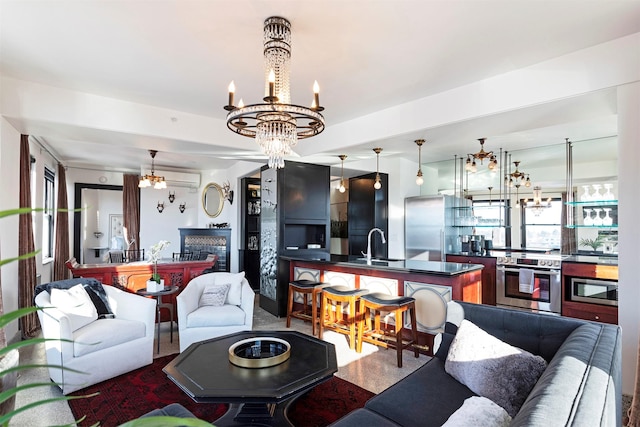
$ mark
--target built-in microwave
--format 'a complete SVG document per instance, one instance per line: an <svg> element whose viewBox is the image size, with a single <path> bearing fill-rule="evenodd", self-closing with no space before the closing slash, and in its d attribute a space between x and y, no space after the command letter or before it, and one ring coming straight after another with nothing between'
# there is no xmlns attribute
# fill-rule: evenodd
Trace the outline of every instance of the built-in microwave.
<svg viewBox="0 0 640 427"><path fill-rule="evenodd" d="M614 306L618 306L618 283L614 281L580 278L575 278L571 278L571 299L572 301Z"/></svg>

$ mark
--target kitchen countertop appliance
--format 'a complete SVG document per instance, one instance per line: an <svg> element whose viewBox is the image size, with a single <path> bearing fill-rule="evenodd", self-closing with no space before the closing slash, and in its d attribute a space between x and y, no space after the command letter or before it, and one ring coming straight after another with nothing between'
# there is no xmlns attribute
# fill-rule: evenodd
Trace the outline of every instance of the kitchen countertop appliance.
<svg viewBox="0 0 640 427"><path fill-rule="evenodd" d="M521 309L552 314L561 315L561 264L564 256L544 254L508 252L497 258L496 277L496 302L498 306Z"/></svg>

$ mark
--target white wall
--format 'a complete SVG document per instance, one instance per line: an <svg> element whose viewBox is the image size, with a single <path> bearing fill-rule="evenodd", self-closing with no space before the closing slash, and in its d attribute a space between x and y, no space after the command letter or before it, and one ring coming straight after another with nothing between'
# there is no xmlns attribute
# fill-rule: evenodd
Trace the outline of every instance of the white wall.
<svg viewBox="0 0 640 427"><path fill-rule="evenodd" d="M20 133L9 124L4 118L0 118L0 181L2 185L2 197L0 197L0 210L16 209L19 205L19 188L18 183L19 171ZM5 264L0 270L0 281L2 288L3 310L7 312L18 309L18 262ZM5 259L18 257L18 216L12 216L0 219L0 258ZM18 334L18 323L16 321L7 325L5 329L7 340L15 339Z"/></svg>
<svg viewBox="0 0 640 427"><path fill-rule="evenodd" d="M622 365L623 393L632 395L637 374L636 370L638 358L638 343L640 335L640 317L638 313L638 303L640 299L640 289L638 277L638 266L640 266L640 250L638 246L638 236L640 236L640 221L638 221L640 209L640 192L637 187L640 180L640 170L638 166L640 133L640 82L623 86L618 89L619 179L619 260L619 324L622 329Z"/></svg>

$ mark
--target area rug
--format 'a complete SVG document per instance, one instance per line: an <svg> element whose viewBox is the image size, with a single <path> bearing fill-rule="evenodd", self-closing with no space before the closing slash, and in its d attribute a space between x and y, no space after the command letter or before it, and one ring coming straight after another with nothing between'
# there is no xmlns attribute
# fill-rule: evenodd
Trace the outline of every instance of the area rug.
<svg viewBox="0 0 640 427"><path fill-rule="evenodd" d="M194 402L168 378L162 370L176 355L171 355L156 359L150 365L73 393L69 396L84 396L99 392L96 397L69 400L69 405L76 420L85 418L77 427L84 427L97 424L106 427L114 427L145 414L154 409L176 402L182 404L199 418L213 423L218 418L224 414L229 406L225 404L199 404ZM375 394L335 376L297 399L291 406L288 415L296 427L321 427L326 426L353 410L364 406L365 402Z"/></svg>

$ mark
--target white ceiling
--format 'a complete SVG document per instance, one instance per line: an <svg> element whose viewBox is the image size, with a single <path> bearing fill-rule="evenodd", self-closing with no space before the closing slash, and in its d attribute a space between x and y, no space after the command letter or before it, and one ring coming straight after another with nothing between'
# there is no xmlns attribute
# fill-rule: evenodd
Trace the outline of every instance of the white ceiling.
<svg viewBox="0 0 640 427"><path fill-rule="evenodd" d="M640 32L640 0L416 0L327 0L320 2L285 0L210 0L124 1L0 0L0 72L4 76L217 119L224 123L228 83L234 79L238 96L250 103L258 101L263 92L262 21L272 15L284 16L292 22L293 49L291 82L293 103L310 104L313 79L321 83L321 99L328 127L392 107L632 34ZM348 162L361 156L373 156L371 147L382 146L384 156L416 157L415 138L427 138L422 162L444 159L478 150L477 138L491 136L486 148L508 147L512 150L561 142L568 136L575 140L600 138L617 134L614 88L577 98L477 119L354 144L342 143L339 151L326 151L309 143L298 160L337 165L337 154L349 154ZM69 165L93 165L134 170L149 160L148 149L160 150L155 164L192 169L227 168L232 158L265 162L255 148L231 133L222 140L204 143L183 138L168 139L38 121L25 117L12 117L7 119L21 132L36 136L50 147Z"/></svg>

